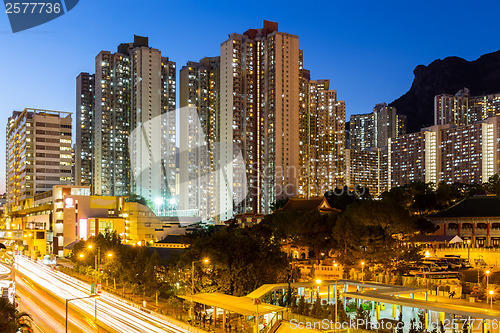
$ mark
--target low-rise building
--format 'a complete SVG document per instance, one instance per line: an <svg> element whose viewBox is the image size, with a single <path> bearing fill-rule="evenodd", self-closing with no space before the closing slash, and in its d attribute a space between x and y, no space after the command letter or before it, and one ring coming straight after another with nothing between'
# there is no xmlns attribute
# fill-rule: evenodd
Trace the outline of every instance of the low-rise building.
<svg viewBox="0 0 500 333"><path fill-rule="evenodd" d="M436 234L451 236L457 235L467 243L475 247L484 247L489 246L500 247L500 196L483 195L468 198L445 210L437 213L429 217L430 220L438 225L439 229Z"/></svg>
<svg viewBox="0 0 500 333"><path fill-rule="evenodd" d="M5 236L15 239L22 239L25 251L34 256L53 254L60 256L66 255L72 248L71 244L108 231L116 231L121 238L123 243L142 245L146 243L152 244L157 240L156 231L162 229L163 224L149 207L135 202L127 202L127 197L121 196L98 196L90 195L90 188L86 186L56 185L52 190L36 195L33 199L27 200L22 208L15 211L8 217L11 229Z"/></svg>

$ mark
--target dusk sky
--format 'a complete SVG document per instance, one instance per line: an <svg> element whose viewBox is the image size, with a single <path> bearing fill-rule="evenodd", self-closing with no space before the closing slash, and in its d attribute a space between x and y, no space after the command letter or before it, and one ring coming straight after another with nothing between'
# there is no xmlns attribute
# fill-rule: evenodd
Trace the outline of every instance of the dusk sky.
<svg viewBox="0 0 500 333"><path fill-rule="evenodd" d="M300 47L304 52L304 67L310 70L312 79L331 79L331 89L337 90L339 99L345 100L347 115L370 112L376 103L393 101L409 89L413 79L413 69L420 64L427 65L434 60L452 56L473 60L484 54L500 49L500 30L499 25L500 1L322 1L253 1L243 2L217 1L103 0L82 0L73 10L51 22L23 32L12 33L6 13L0 14L0 35L2 41L0 95L1 106L0 127L4 133L6 120L14 110L21 110L27 107L75 112L75 78L82 71L94 73L94 57L102 50L115 51L119 43L132 41L134 34L149 37L150 46L160 49L163 55L176 62L178 70L189 60L196 61L205 56L219 55L219 45L233 32L242 33L250 28L261 28L263 19L278 22L280 31L298 35ZM5 190L5 151L0 160L0 192ZM5 133L0 138L0 145L5 149Z"/></svg>

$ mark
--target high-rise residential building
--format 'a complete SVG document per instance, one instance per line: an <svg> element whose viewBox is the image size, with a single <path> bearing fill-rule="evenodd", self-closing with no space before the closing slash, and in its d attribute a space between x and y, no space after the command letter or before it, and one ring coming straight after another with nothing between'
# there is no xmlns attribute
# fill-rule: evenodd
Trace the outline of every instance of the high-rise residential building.
<svg viewBox="0 0 500 333"><path fill-rule="evenodd" d="M36 109L26 109L22 111L14 111L12 115L8 120L6 128L6 168L7 212L11 213L24 208L27 199L31 199L37 194L50 190L54 185L65 184L71 184L72 178L72 120L71 113Z"/></svg>
<svg viewBox="0 0 500 333"><path fill-rule="evenodd" d="M441 94L434 97L434 109L435 125L440 125L453 124L460 126L468 125L479 120L476 116L469 113L469 97L470 91L466 87L454 95L446 94Z"/></svg>
<svg viewBox="0 0 500 333"><path fill-rule="evenodd" d="M393 138L406 133L406 116L397 114L396 108L388 106L386 103L379 103L373 108L373 112L369 114L351 115L350 121L349 138L349 148L359 150L374 148L382 148L387 147L388 138Z"/></svg>
<svg viewBox="0 0 500 333"><path fill-rule="evenodd" d="M436 184L437 178L437 155L436 150L437 148L436 131L420 131L422 132L413 133L389 139L388 155L389 173L388 182L389 188L399 186L416 181L421 181L427 183L431 182Z"/></svg>
<svg viewBox="0 0 500 333"><path fill-rule="evenodd" d="M457 92L455 95L445 94L436 95L434 99L434 109L435 125L454 124L458 126L463 126L472 124L487 118L500 115L500 93L477 96L470 96L470 91L466 87Z"/></svg>
<svg viewBox="0 0 500 333"><path fill-rule="evenodd" d="M299 40L298 36L278 31L278 23L264 21L264 27L260 29L251 29L242 34L233 33L221 44L220 67L220 83L221 87L220 106L220 141L231 144L222 145L219 156L220 164L225 166L232 162L236 147L240 147L245 161L246 185L233 181L234 170L228 170L226 182L235 196L240 198L240 193L248 189L248 194L243 202L234 208L234 212L245 212L266 213L270 212L270 206L277 198L296 196L298 192L299 164L299 114L300 62ZM233 207L233 200L220 201L222 211L231 211Z"/></svg>
<svg viewBox="0 0 500 333"><path fill-rule="evenodd" d="M394 187L415 181L430 182L437 184L441 182L451 183L455 182L466 183L484 183L493 175L500 172L500 130L500 117L490 117L485 120L466 126L457 126L452 124L440 125L424 128L421 132L404 135L390 140L389 149L389 186Z"/></svg>
<svg viewBox="0 0 500 333"><path fill-rule="evenodd" d="M345 185L351 189L357 188L361 191L361 187L366 187L372 196L378 196L385 191L388 190L388 157L386 149L374 148L370 150L360 150L346 149L345 152L346 170L345 179Z"/></svg>
<svg viewBox="0 0 500 333"><path fill-rule="evenodd" d="M76 118L79 126L76 126L75 168L75 184L83 186L91 186L93 170L93 117L95 98L95 75L82 72L77 76L76 111Z"/></svg>
<svg viewBox="0 0 500 333"><path fill-rule="evenodd" d="M375 134L374 123L374 118L372 113L366 114L351 115L349 125L349 149L360 150L365 150L370 148L375 147L375 143L374 138Z"/></svg>
<svg viewBox="0 0 500 333"><path fill-rule="evenodd" d="M307 94L309 103L308 108L301 108L301 112L305 112L305 116L301 113L300 123L301 135L304 139L299 141L302 145L300 152L301 171L299 182L299 195L307 197L322 196L325 192L344 185L344 177L345 121L345 101L338 101L336 91L329 88L330 80L308 80L309 90Z"/></svg>
<svg viewBox="0 0 500 333"><path fill-rule="evenodd" d="M90 131L89 139L78 144L76 154L80 159L91 151L92 163L90 175L83 170L86 166L82 159L79 165L77 184L91 184L93 194L102 195L126 195L133 193L154 201L170 197L175 189L175 86L176 82L175 63L162 56L160 50L149 47L147 37L134 36L134 42L120 44L116 53L101 51L95 58L96 71L94 76L83 73L77 78L77 109L82 110L82 116L77 119L77 127L86 128ZM87 108L91 109L84 116L83 111ZM92 94L94 102L92 106Z"/></svg>
<svg viewBox="0 0 500 333"><path fill-rule="evenodd" d="M376 148L386 148L388 144L388 139L396 137L402 135L406 133L406 116L397 114L396 108L389 106L385 103L380 103L375 106L373 110L374 122L374 143Z"/></svg>
<svg viewBox="0 0 500 333"><path fill-rule="evenodd" d="M179 162L183 167L179 169L180 177L180 186L179 209L183 211L197 209L200 217L205 220L216 219L219 214L216 210L215 193L215 183L216 177L214 172L217 166L214 156L216 152L216 144L219 140L219 123L220 67L220 57L206 57L197 62L188 62L180 71L179 77L180 87L180 116L179 135L180 147Z"/></svg>
<svg viewBox="0 0 500 333"><path fill-rule="evenodd" d="M387 148L390 140L399 137L405 133L406 129L406 117L403 115L398 115L396 109L387 105L386 103L375 104L373 112L369 114L351 115L349 126L349 156L346 156L346 185L351 187L356 186L367 186L372 194L379 195L389 187L388 155Z"/></svg>
<svg viewBox="0 0 500 333"><path fill-rule="evenodd" d="M312 156L316 156L317 147L315 146L316 130L316 117L310 113L309 95L310 85L310 71L303 68L303 54L302 50L299 50L299 73L300 77L299 94L299 195L307 198L311 197L312 183L316 176L314 172L316 169L316 159Z"/></svg>

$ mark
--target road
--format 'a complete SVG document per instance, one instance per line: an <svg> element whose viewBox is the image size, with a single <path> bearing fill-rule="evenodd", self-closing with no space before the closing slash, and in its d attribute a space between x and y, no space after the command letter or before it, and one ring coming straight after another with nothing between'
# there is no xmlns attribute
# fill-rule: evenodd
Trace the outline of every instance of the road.
<svg viewBox="0 0 500 333"><path fill-rule="evenodd" d="M63 300L73 298L89 296L90 289L89 285L55 270L22 256L16 256L16 270L22 275L16 279L16 286L19 290L22 306L37 318L36 322L41 332L64 332L60 327L64 324L65 312ZM95 308L95 299L75 300L70 302L71 306L69 332L128 332L184 333L189 331L184 329L130 305L117 297L104 293L97 299L97 321L100 326L104 326L106 330L98 329L93 321ZM40 300L45 306L39 307Z"/></svg>
<svg viewBox="0 0 500 333"><path fill-rule="evenodd" d="M41 288L24 277L18 274L16 278L16 290L17 300L20 305L20 311L28 312L33 319L35 332L47 333L50 332L65 332L65 306L63 302L55 297L46 292ZM69 313L68 328L69 332L108 332L105 330L97 327L91 318L81 316L70 309Z"/></svg>

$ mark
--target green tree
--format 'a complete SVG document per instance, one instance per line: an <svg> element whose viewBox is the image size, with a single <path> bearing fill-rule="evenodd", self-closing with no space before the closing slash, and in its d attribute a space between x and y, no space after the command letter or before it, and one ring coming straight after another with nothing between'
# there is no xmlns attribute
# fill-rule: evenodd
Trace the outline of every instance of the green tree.
<svg viewBox="0 0 500 333"><path fill-rule="evenodd" d="M402 311L400 311L398 319L397 330L396 328L396 333L403 333L404 323L403 319L403 315Z"/></svg>
<svg viewBox="0 0 500 333"><path fill-rule="evenodd" d="M270 207L273 212L284 207L289 200L289 198L281 198L283 199L278 199L276 202L272 203L271 203Z"/></svg>
<svg viewBox="0 0 500 333"><path fill-rule="evenodd" d="M361 303L360 303L358 307L356 308L355 321L358 323L363 323L360 328L367 329L369 328L369 315L368 310L364 310Z"/></svg>
<svg viewBox="0 0 500 333"><path fill-rule="evenodd" d="M144 286L146 293L150 295L156 293L160 289L161 285L158 280L158 271L161 265L160 258L156 250L147 260L142 278L144 282Z"/></svg>
<svg viewBox="0 0 500 333"><path fill-rule="evenodd" d="M368 200L373 199L367 187L360 187L356 188L356 191L351 191L346 185L342 188L338 188L334 190L328 191L324 194L327 200L331 207L344 211L349 205L354 203L359 200Z"/></svg>
<svg viewBox="0 0 500 333"><path fill-rule="evenodd" d="M289 282L288 287L286 293L285 301L285 305L288 307L291 306L294 301L294 297L292 289L290 284Z"/></svg>
<svg viewBox="0 0 500 333"><path fill-rule="evenodd" d="M445 329L442 321L439 321L439 333L445 333Z"/></svg>
<svg viewBox="0 0 500 333"><path fill-rule="evenodd" d="M305 315L306 311L306 304L305 300L304 295L302 295L299 300L298 304L298 308L297 310L298 314L303 315Z"/></svg>
<svg viewBox="0 0 500 333"><path fill-rule="evenodd" d="M125 202L133 202L141 204L148 207L153 211L155 211L155 207L153 202L152 201L141 196L136 194L130 194L125 200Z"/></svg>
<svg viewBox="0 0 500 333"><path fill-rule="evenodd" d="M249 228L240 228L235 225L230 225L219 230L199 235L193 239L192 245L182 254L179 264L185 268L190 268L191 262L207 256L210 260L211 271L207 273L218 291L237 296L245 295L266 283L275 283L281 279L285 279L284 273L289 265L285 254L281 250L279 239L265 237Z"/></svg>
<svg viewBox="0 0 500 333"><path fill-rule="evenodd" d="M15 333L21 330L25 329L31 331L31 316L24 312L19 312L12 303L11 303L6 299L0 297L0 332L7 333Z"/></svg>
<svg viewBox="0 0 500 333"><path fill-rule="evenodd" d="M496 195L500 195L500 176L497 174L494 175L489 177L488 182L484 184L483 185L483 186L488 192Z"/></svg>
<svg viewBox="0 0 500 333"><path fill-rule="evenodd" d="M321 302L319 295L320 294L318 294L316 299L312 306L311 312L311 316L315 318L322 318L323 316L323 314Z"/></svg>
<svg viewBox="0 0 500 333"><path fill-rule="evenodd" d="M338 296L336 301L337 311L337 317L338 315L337 321L341 323L348 322L348 316L345 310L344 305L340 296Z"/></svg>

